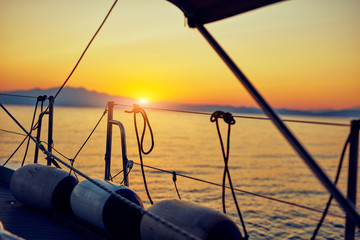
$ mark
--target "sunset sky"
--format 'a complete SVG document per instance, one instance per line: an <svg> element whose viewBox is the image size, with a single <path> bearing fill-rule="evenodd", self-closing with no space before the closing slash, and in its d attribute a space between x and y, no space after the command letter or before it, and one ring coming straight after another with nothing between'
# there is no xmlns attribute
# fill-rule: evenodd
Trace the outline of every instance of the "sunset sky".
<svg viewBox="0 0 360 240"><path fill-rule="evenodd" d="M208 29L272 106L276 108L307 109L336 109L360 107L360 0L289 0L220 21L206 25ZM151 102L166 101L176 103L230 105L235 106L257 106L252 99L198 31L185 26L184 16L178 8L164 0L120 0L108 20L67 85L73 87L83 87L90 90L140 99L147 99ZM79 57L114 1L106 0L0 0L0 91L27 90L35 88L46 88L59 87L69 74Z"/></svg>

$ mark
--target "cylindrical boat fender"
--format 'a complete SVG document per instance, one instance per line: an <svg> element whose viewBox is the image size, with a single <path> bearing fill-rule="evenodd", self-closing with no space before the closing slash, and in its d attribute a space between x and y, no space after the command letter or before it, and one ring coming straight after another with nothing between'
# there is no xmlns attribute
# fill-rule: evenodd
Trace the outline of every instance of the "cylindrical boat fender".
<svg viewBox="0 0 360 240"><path fill-rule="evenodd" d="M77 180L66 171L53 167L36 164L29 164L17 169L13 174L10 183L10 189L15 198L19 201L28 206L48 211L64 212L70 210L70 196L72 191L78 182Z"/></svg>
<svg viewBox="0 0 360 240"><path fill-rule="evenodd" d="M234 239L238 240L241 239L241 234L237 226L230 218L223 214L215 211L214 210L181 200L166 200L158 203L149 208L148 212L152 213L173 224L199 238L206 240L225 239L230 240ZM184 236L158 222L146 215L144 215L141 222L140 228L141 240L164 240L171 239L173 240L186 239Z"/></svg>
<svg viewBox="0 0 360 240"><path fill-rule="evenodd" d="M139 211L131 207L123 202L87 180L84 180L76 186L71 195L71 207L74 214L82 220L108 232L114 236L124 239L140 239L140 223L142 215ZM143 207L143 203L137 194L127 187L110 183L104 180L97 179L93 179L98 183L126 198L139 206Z"/></svg>

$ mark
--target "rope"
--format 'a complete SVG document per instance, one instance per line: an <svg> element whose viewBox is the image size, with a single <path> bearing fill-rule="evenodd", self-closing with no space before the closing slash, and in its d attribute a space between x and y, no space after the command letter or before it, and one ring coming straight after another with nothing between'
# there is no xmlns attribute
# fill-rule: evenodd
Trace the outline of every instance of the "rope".
<svg viewBox="0 0 360 240"><path fill-rule="evenodd" d="M38 105L39 100L40 101L42 102L46 99L46 94L45 96L42 96L37 97L37 102L36 100L35 108L31 125L30 132L29 134L31 134L33 129L34 123L35 118ZM5 162L2 166L4 167L10 160L20 148L26 140L29 137L26 135L24 135L25 137L22 141L10 156ZM21 166L23 166L28 151L29 143L30 139L28 139L28 140L25 152ZM11 131L3 130L2 128L2 131L15 134L22 135L24 134L16 133ZM45 97L45 99L43 99L44 97Z"/></svg>
<svg viewBox="0 0 360 240"><path fill-rule="evenodd" d="M225 189L226 175L227 175L231 191L233 198L243 229L244 233L244 238L242 239L248 239L249 237L247 233L246 227L237 201L231 178L229 169L228 168L229 153L230 147L230 139L231 125L235 124L235 121L231 113L225 113L221 111L215 111L211 116L210 121L216 123L216 126L221 146L223 156L224 160L224 169L222 185L222 198L223 212L226 213L225 200ZM219 118L223 118L226 123L228 124L227 143L226 148L226 153L225 151L219 126L218 120Z"/></svg>
<svg viewBox="0 0 360 240"><path fill-rule="evenodd" d="M92 135L97 128L100 123L107 112L107 104L105 108L105 109L102 115L91 132L87 138L78 151L75 155L71 160L71 166L73 166L73 165L75 161L75 160L84 147L85 146ZM71 174L71 170L70 169L69 175Z"/></svg>
<svg viewBox="0 0 360 240"><path fill-rule="evenodd" d="M53 98L51 98L50 102L45 111L47 111L51 105L53 105L56 98L65 86L77 68L87 51L99 32L105 23L112 11L116 4L117 4L118 0L115 0L104 19L91 39L84 50L83 51L80 57L76 63L72 70L64 82L58 90ZM37 126L38 122L34 125Z"/></svg>
<svg viewBox="0 0 360 240"><path fill-rule="evenodd" d="M324 221L330 207L333 197L333 195L330 195L329 199L324 210L321 218L315 229L311 238L311 240L315 240L316 237L318 232L320 229ZM345 153L348 145L349 145L351 136L351 131L344 145L341 156L339 162L337 172L334 183L336 186L339 178L342 166Z"/></svg>
<svg viewBox="0 0 360 240"><path fill-rule="evenodd" d="M31 98L36 98L34 99L38 98L34 96L22 95L16 94L12 94L0 93L0 95L5 96L16 97Z"/></svg>
<svg viewBox="0 0 360 240"><path fill-rule="evenodd" d="M281 121L285 122L302 123L307 124L326 125L331 126L346 127L350 127L350 125L348 124L329 122L318 121L314 121L296 120L284 119ZM206 115L211 116L212 113L203 112L195 111L179 110L162 108L144 107L142 108L146 109L171 112L184 113L202 115ZM241 115L233 115L234 118L252 119L257 120L270 120L270 118L266 117L257 117ZM119 104L114 104L115 106L130 107L131 107L131 105Z"/></svg>
<svg viewBox="0 0 360 240"><path fill-rule="evenodd" d="M28 136L26 136L19 145L10 156L5 162L2 166L3 167L6 165L15 154L19 149L25 141L26 140Z"/></svg>
<svg viewBox="0 0 360 240"><path fill-rule="evenodd" d="M105 23L113 9L117 3L118 0L115 0L113 4L102 22L93 36L82 53L80 57L72 70L62 85L57 92L52 100L53 103L55 99L65 86L73 74L80 63L82 59L92 43L95 38Z"/></svg>
<svg viewBox="0 0 360 240"><path fill-rule="evenodd" d="M33 116L31 125L29 133L30 134L32 133L35 119L38 105L39 101L43 99L42 97L38 97L36 102ZM30 138L28 138L28 139L24 155L23 160L21 164L22 167L24 165L28 150L30 142Z"/></svg>
<svg viewBox="0 0 360 240"><path fill-rule="evenodd" d="M127 164L128 171L127 172L120 184L124 184L123 183L130 173L133 168L133 166L134 162L131 160L129 160Z"/></svg>
<svg viewBox="0 0 360 240"><path fill-rule="evenodd" d="M262 198L280 203L296 207L315 212L321 213L324 211L295 203L294 203L283 200L278 199L264 195L256 193L251 192L237 188L233 189L238 192L243 193ZM178 176L192 180L219 187L221 187L224 185L198 178L183 174L181 174L177 173L177 177ZM159 168L147 165L143 166L157 171L167 173L172 175L173 171L166 170ZM344 216L339 215L332 213L328 213L328 215L339 218L344 218ZM134 162L134 164L139 165L140 165L140 163ZM224 187L230 189L229 185Z"/></svg>
<svg viewBox="0 0 360 240"><path fill-rule="evenodd" d="M145 189L149 200L152 205L153 203L150 194L148 190L145 173L144 169L143 164L142 154L147 155L153 150L154 146L154 139L152 130L147 116L145 111L139 106L139 105L135 104L133 106L133 110L131 111L124 111L127 113L134 113L134 123L137 142L139 154L139 156L141 164L141 168L143 179ZM144 149L143 142L146 129L146 126L150 127L149 128L151 139L151 144L150 148L146 151ZM141 142L139 139L139 135L137 125L137 121L136 114L140 112L142 116L144 121L143 125L143 129L141 138Z"/></svg>
<svg viewBox="0 0 360 240"><path fill-rule="evenodd" d="M3 129L0 129L0 131L2 131L8 133L14 134L22 136L27 136L24 134L16 132Z"/></svg>
<svg viewBox="0 0 360 240"><path fill-rule="evenodd" d="M125 176L121 183L123 183L123 182L125 179L129 174L133 167L133 163L134 164L132 160L129 160L127 163L127 164L126 168L129 169L129 170ZM112 181L120 174L124 171L122 170L119 171L119 172L109 179Z"/></svg>
<svg viewBox="0 0 360 240"><path fill-rule="evenodd" d="M4 110L14 121L34 142L42 151L46 155L51 158L55 159L68 168L72 169L75 172L93 184L102 189L116 198L121 201L140 212L140 213L148 216L154 220L164 225L164 226L177 233L180 234L188 239L196 240L200 240L199 238L193 235L173 224L165 220L158 216L147 211L140 206L127 199L115 192L98 183L89 177L85 174L75 168L74 168L51 153L45 149L45 148L41 143L37 142L35 138L31 136L21 124L10 114L4 106L0 102L0 107L4 109Z"/></svg>
<svg viewBox="0 0 360 240"><path fill-rule="evenodd" d="M173 176L173 180L176 191L179 198L181 201L181 199L176 183L177 180L176 173L175 171L172 172Z"/></svg>

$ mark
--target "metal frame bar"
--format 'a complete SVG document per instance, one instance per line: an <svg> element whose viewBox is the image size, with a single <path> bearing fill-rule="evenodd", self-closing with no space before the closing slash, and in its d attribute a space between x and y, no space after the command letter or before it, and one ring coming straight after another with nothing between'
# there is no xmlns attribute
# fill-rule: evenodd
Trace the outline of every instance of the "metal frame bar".
<svg viewBox="0 0 360 240"><path fill-rule="evenodd" d="M111 159L112 140L112 124L109 122L113 120L113 111L114 103L113 101L109 101L107 105L108 109L107 115L108 113L107 130L106 144L105 163L105 175L104 179L106 180L110 180Z"/></svg>
<svg viewBox="0 0 360 240"><path fill-rule="evenodd" d="M122 160L123 158L123 168L124 184L125 186L129 186L128 174L127 169L128 165L128 161L126 149L126 143L125 130L123 124L119 121L111 120L113 121L110 121L111 124L118 125L120 130L121 138Z"/></svg>
<svg viewBox="0 0 360 240"><path fill-rule="evenodd" d="M51 154L52 150L53 138L53 121L54 105L53 96L51 96L47 99L49 99L49 104L48 111L44 111L39 114L37 129L37 134L36 139L39 143L40 141L41 132L42 126L42 121L45 114L47 114L49 115L48 122L48 150ZM38 154L39 150L38 146L35 146L34 160L34 164L38 162ZM47 165L51 166L51 158L47 158Z"/></svg>
<svg viewBox="0 0 360 240"><path fill-rule="evenodd" d="M49 99L49 108L48 112L49 116L48 121L48 152L52 153L53 137L53 122L54 104L54 98L55 97L51 96L47 99ZM52 159L49 156L47 159L47 165L50 166L51 166Z"/></svg>
<svg viewBox="0 0 360 240"><path fill-rule="evenodd" d="M112 125L116 125L120 128L121 142L122 155L123 163L123 168L124 184L125 186L129 186L128 172L127 170L128 166L128 161L126 147L126 142L125 129L123 125L120 121L117 121L113 120L113 112L114 102L110 101L112 102L108 102L108 111L107 132L106 150L105 159L105 180L110 180L111 159L112 137Z"/></svg>
<svg viewBox="0 0 360 240"><path fill-rule="evenodd" d="M358 160L359 133L360 127L360 120L353 120L351 122L350 143L349 158L348 177L347 199L356 206L356 198L357 182ZM346 217L345 232L345 240L353 240L355 237L355 224L352 220L348 213Z"/></svg>
<svg viewBox="0 0 360 240"><path fill-rule="evenodd" d="M42 124L42 119L45 114L49 114L48 113L46 110L45 112L41 112L39 115L37 129L37 131L36 139L39 143L40 141L41 132ZM39 148L36 144L35 146L34 161L34 163L38 163L38 158Z"/></svg>
<svg viewBox="0 0 360 240"><path fill-rule="evenodd" d="M337 188L330 180L328 176L326 175L315 161L286 126L260 94L223 49L212 36L205 28L204 26L195 22L195 26L203 36L209 43L226 64L259 105L267 116L269 117L278 129L292 146L299 155L309 167L321 182L324 186L334 197L346 212L356 223L360 228L360 216L356 211L353 204L345 198L341 192Z"/></svg>

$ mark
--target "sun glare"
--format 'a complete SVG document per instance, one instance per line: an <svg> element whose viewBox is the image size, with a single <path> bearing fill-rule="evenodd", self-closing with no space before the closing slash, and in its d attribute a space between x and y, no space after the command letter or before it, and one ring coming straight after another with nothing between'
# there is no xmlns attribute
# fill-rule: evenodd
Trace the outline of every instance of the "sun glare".
<svg viewBox="0 0 360 240"><path fill-rule="evenodd" d="M143 98L141 99L139 99L139 103L142 104L144 104L148 103L148 100Z"/></svg>

